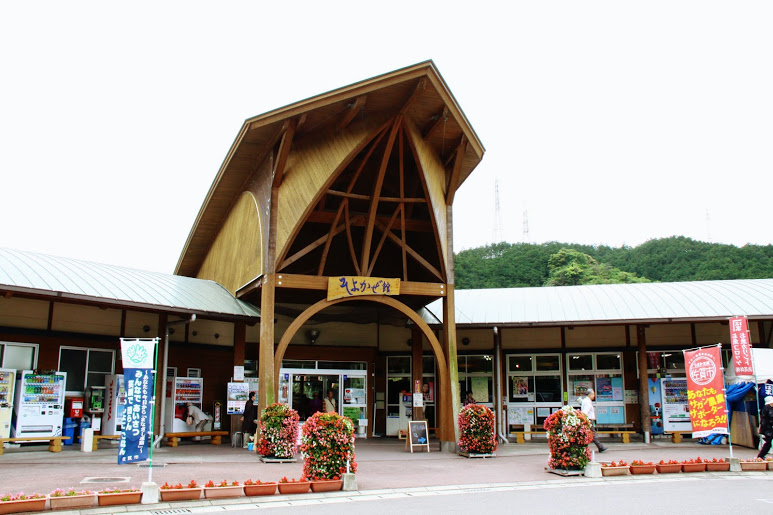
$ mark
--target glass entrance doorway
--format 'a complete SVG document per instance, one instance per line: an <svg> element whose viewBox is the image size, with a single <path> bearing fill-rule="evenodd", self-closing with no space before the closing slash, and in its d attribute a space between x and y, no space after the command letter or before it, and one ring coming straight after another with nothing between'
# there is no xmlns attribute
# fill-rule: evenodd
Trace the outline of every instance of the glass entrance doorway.
<svg viewBox="0 0 773 515"><path fill-rule="evenodd" d="M287 403L298 412L301 424L318 411L325 411L326 404L331 407L338 413L351 419L359 436L364 436L368 423L369 411L367 407L367 364L362 362L293 361L285 361L280 372L280 384L279 401Z"/></svg>

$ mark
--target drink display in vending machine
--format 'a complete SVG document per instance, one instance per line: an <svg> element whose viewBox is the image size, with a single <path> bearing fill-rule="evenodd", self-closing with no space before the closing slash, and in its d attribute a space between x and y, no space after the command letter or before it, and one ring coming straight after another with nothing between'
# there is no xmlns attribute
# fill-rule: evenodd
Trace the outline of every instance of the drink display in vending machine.
<svg viewBox="0 0 773 515"><path fill-rule="evenodd" d="M56 372L49 374L39 374L29 370L24 370L17 376L14 403L14 416L12 428L12 436L19 438L27 436L58 436L62 435L64 412L66 372Z"/></svg>
<svg viewBox="0 0 773 515"><path fill-rule="evenodd" d="M0 369L0 438L8 438L10 435L14 398L14 388L15 384L16 370L8 369Z"/></svg>
<svg viewBox="0 0 773 515"><path fill-rule="evenodd" d="M195 430L195 427L186 424L187 412L187 405L189 403L203 410L203 378L195 377L175 377L173 381L169 380L170 391L167 392L167 402L165 408L165 432L190 432ZM211 430L211 421L209 426L203 429L207 431Z"/></svg>
<svg viewBox="0 0 773 515"><path fill-rule="evenodd" d="M126 393L123 374L105 376L105 385L104 413L102 419L102 435L120 435L123 425L123 417L126 404Z"/></svg>

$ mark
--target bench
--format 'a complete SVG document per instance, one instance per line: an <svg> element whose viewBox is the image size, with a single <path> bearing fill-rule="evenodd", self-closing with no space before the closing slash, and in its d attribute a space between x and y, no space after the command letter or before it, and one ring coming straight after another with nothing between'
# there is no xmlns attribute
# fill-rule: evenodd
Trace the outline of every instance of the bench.
<svg viewBox="0 0 773 515"><path fill-rule="evenodd" d="M534 435L545 435L548 433L544 429L536 431L515 431L510 433L516 435L516 443L520 444L524 444L525 440L524 436L525 434Z"/></svg>
<svg viewBox="0 0 773 515"><path fill-rule="evenodd" d="M173 447L177 447L180 438L193 437L210 436L211 438L210 443L216 445L221 445L221 436L226 436L230 433L226 431L201 431L199 432L187 432L167 433L164 435L167 440L167 445Z"/></svg>
<svg viewBox="0 0 773 515"><path fill-rule="evenodd" d="M55 436L53 437L24 437L4 438L0 438L0 455L3 455L4 442L18 442L22 443L34 441L48 441L49 445L48 450L51 452L62 452L62 441L71 439L67 436Z"/></svg>
<svg viewBox="0 0 773 515"><path fill-rule="evenodd" d="M630 443L630 435L638 433L632 430L633 424L605 424L603 425L596 425L596 434L620 435L622 439L622 443Z"/></svg>
<svg viewBox="0 0 773 515"><path fill-rule="evenodd" d="M94 434L92 442L92 451L96 451L98 448L98 444L100 439L113 440L119 440L121 437L121 435L98 435Z"/></svg>
<svg viewBox="0 0 773 515"><path fill-rule="evenodd" d="M670 433L672 443L682 443L682 435L684 433L680 431L676 431ZM688 432L684 432L685 433L690 433Z"/></svg>

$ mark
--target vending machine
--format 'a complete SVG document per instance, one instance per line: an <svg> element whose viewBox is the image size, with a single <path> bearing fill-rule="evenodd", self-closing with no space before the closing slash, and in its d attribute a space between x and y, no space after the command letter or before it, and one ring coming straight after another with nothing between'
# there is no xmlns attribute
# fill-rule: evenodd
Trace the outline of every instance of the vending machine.
<svg viewBox="0 0 773 515"><path fill-rule="evenodd" d="M121 434L123 423L123 416L126 404L126 393L123 374L107 375L105 381L105 401L104 411L102 419L102 435L117 435Z"/></svg>
<svg viewBox="0 0 773 515"><path fill-rule="evenodd" d="M10 435L14 398L14 393L16 370L8 369L0 369L0 438L8 438Z"/></svg>
<svg viewBox="0 0 773 515"><path fill-rule="evenodd" d="M165 408L165 432L187 432L194 431L195 428L186 424L185 420L187 417L187 408L188 402L203 410L203 378L195 377L175 377L173 381L169 377L168 385L170 389L167 393L167 400ZM204 430L211 430L210 426Z"/></svg>
<svg viewBox="0 0 773 515"><path fill-rule="evenodd" d="M63 426L66 377L66 372L56 372L49 374L39 374L29 370L25 370L20 372L16 380L14 411L14 417L11 436L19 438L27 436L61 436Z"/></svg>

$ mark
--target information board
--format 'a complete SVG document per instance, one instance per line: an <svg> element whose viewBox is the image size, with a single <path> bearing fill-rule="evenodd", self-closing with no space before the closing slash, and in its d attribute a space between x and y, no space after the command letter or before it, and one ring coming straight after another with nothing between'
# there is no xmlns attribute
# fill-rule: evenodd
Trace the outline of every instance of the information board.
<svg viewBox="0 0 773 515"><path fill-rule="evenodd" d="M424 421L409 421L409 428L407 444L410 448L410 452L413 453L414 446L422 446L426 447L426 451L430 453L428 434L428 430L427 421L423 420Z"/></svg>

